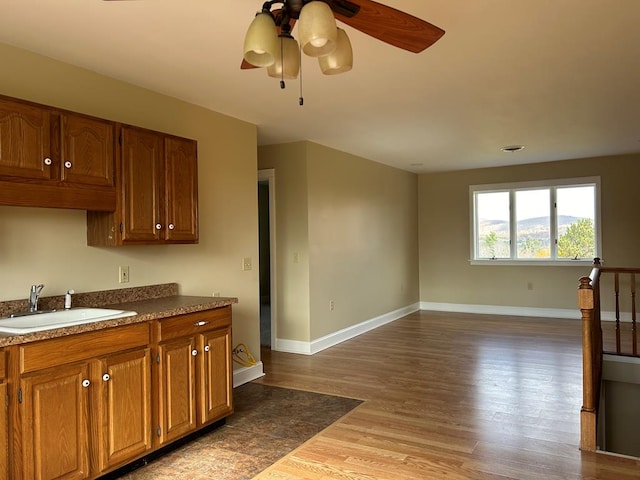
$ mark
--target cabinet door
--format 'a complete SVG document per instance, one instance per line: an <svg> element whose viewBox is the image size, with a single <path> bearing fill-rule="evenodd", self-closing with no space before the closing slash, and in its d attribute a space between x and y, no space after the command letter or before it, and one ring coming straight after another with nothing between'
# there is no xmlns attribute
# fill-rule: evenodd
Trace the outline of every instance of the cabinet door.
<svg viewBox="0 0 640 480"><path fill-rule="evenodd" d="M153 132L123 126L122 133L122 206L123 211L122 242L157 242L165 228L163 214L163 200L160 185L163 175L162 136Z"/></svg>
<svg viewBox="0 0 640 480"><path fill-rule="evenodd" d="M185 241L194 242L198 240L198 203L197 180L197 143L192 140L171 137L167 137L165 141L165 176L166 188L165 205L167 229L165 231L165 238L170 241Z"/></svg>
<svg viewBox="0 0 640 480"><path fill-rule="evenodd" d="M7 395L7 386L6 382L0 382L0 478L6 479L9 478L8 467L9 466L8 459L8 418Z"/></svg>
<svg viewBox="0 0 640 480"><path fill-rule="evenodd" d="M203 354L201 359L200 380L200 393L201 397L199 403L201 408L199 418L201 425L210 422L232 413L232 388L231 365L231 332L229 328L205 333L200 336Z"/></svg>
<svg viewBox="0 0 640 480"><path fill-rule="evenodd" d="M52 479L84 479L89 477L89 437L88 422L89 380L87 364L83 363L50 368L36 373L23 376L20 381L22 400L19 406L22 428L23 475L25 479L47 480Z"/></svg>
<svg viewBox="0 0 640 480"><path fill-rule="evenodd" d="M150 350L146 348L134 351L113 355L99 361L94 377L99 386L100 396L96 406L99 437L98 445L99 471L103 471L119 464L123 464L132 458L144 453L151 448L151 391Z"/></svg>
<svg viewBox="0 0 640 480"><path fill-rule="evenodd" d="M160 420L160 443L162 444L182 436L196 429L196 377L195 372L197 351L195 337L185 337L168 342L159 345L160 364L159 368L160 382L160 396L158 409Z"/></svg>
<svg viewBox="0 0 640 480"><path fill-rule="evenodd" d="M72 114L62 114L62 162L61 175L63 181L91 185L114 186L114 123Z"/></svg>
<svg viewBox="0 0 640 480"><path fill-rule="evenodd" d="M50 116L48 110L36 106L7 99L0 98L0 178L9 177L27 179L47 179L51 178L50 139Z"/></svg>

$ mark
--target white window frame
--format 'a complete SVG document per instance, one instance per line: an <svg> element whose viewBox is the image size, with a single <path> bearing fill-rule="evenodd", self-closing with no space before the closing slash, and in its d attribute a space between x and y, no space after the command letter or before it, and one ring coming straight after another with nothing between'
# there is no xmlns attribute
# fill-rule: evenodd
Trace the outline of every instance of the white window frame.
<svg viewBox="0 0 640 480"><path fill-rule="evenodd" d="M513 245L515 237L515 232L517 228L514 205L515 192L519 190L529 190L545 188L551 189L550 232L553 244L557 244L557 221L555 204L556 200L556 189L562 187L595 186L594 224L596 257L602 257L601 204L601 193L600 177L584 177L535 181L494 184L474 185L469 185L470 216L470 265L531 265L578 266L582 268L593 263L593 258L583 258L572 260L557 258L557 245L552 245L551 253L552 258L538 259L517 259L516 250L512 245L510 249L511 258L498 258L494 259L482 258L477 258L477 249L476 212L475 203L476 193L509 192L510 212L510 241Z"/></svg>

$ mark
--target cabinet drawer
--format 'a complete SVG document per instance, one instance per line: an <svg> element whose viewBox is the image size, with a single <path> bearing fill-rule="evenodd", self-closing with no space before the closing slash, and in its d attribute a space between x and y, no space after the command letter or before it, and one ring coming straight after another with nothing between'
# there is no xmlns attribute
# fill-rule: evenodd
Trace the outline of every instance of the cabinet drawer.
<svg viewBox="0 0 640 480"><path fill-rule="evenodd" d="M181 315L165 319L158 321L157 326L158 341L160 341L187 336L215 329L226 327L231 325L231 305L219 308L200 312Z"/></svg>
<svg viewBox="0 0 640 480"><path fill-rule="evenodd" d="M149 345L149 327L147 322L72 335L19 346L20 373L26 373L54 366L80 361L129 349Z"/></svg>

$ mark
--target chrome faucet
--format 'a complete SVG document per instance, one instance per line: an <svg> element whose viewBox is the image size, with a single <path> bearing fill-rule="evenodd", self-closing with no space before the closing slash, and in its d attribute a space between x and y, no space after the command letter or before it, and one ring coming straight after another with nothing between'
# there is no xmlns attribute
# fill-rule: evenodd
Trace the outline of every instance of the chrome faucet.
<svg viewBox="0 0 640 480"><path fill-rule="evenodd" d="M32 285L30 290L29 301L29 312L34 312L38 311L38 303L39 295L44 287L43 283L38 285Z"/></svg>

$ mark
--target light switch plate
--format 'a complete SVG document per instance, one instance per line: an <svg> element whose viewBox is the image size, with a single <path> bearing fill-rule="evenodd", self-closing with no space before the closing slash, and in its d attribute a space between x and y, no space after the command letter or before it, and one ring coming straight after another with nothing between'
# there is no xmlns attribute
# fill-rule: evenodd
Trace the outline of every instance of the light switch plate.
<svg viewBox="0 0 640 480"><path fill-rule="evenodd" d="M251 257L244 257L242 263L242 270L244 271L248 271L252 270L252 261Z"/></svg>

